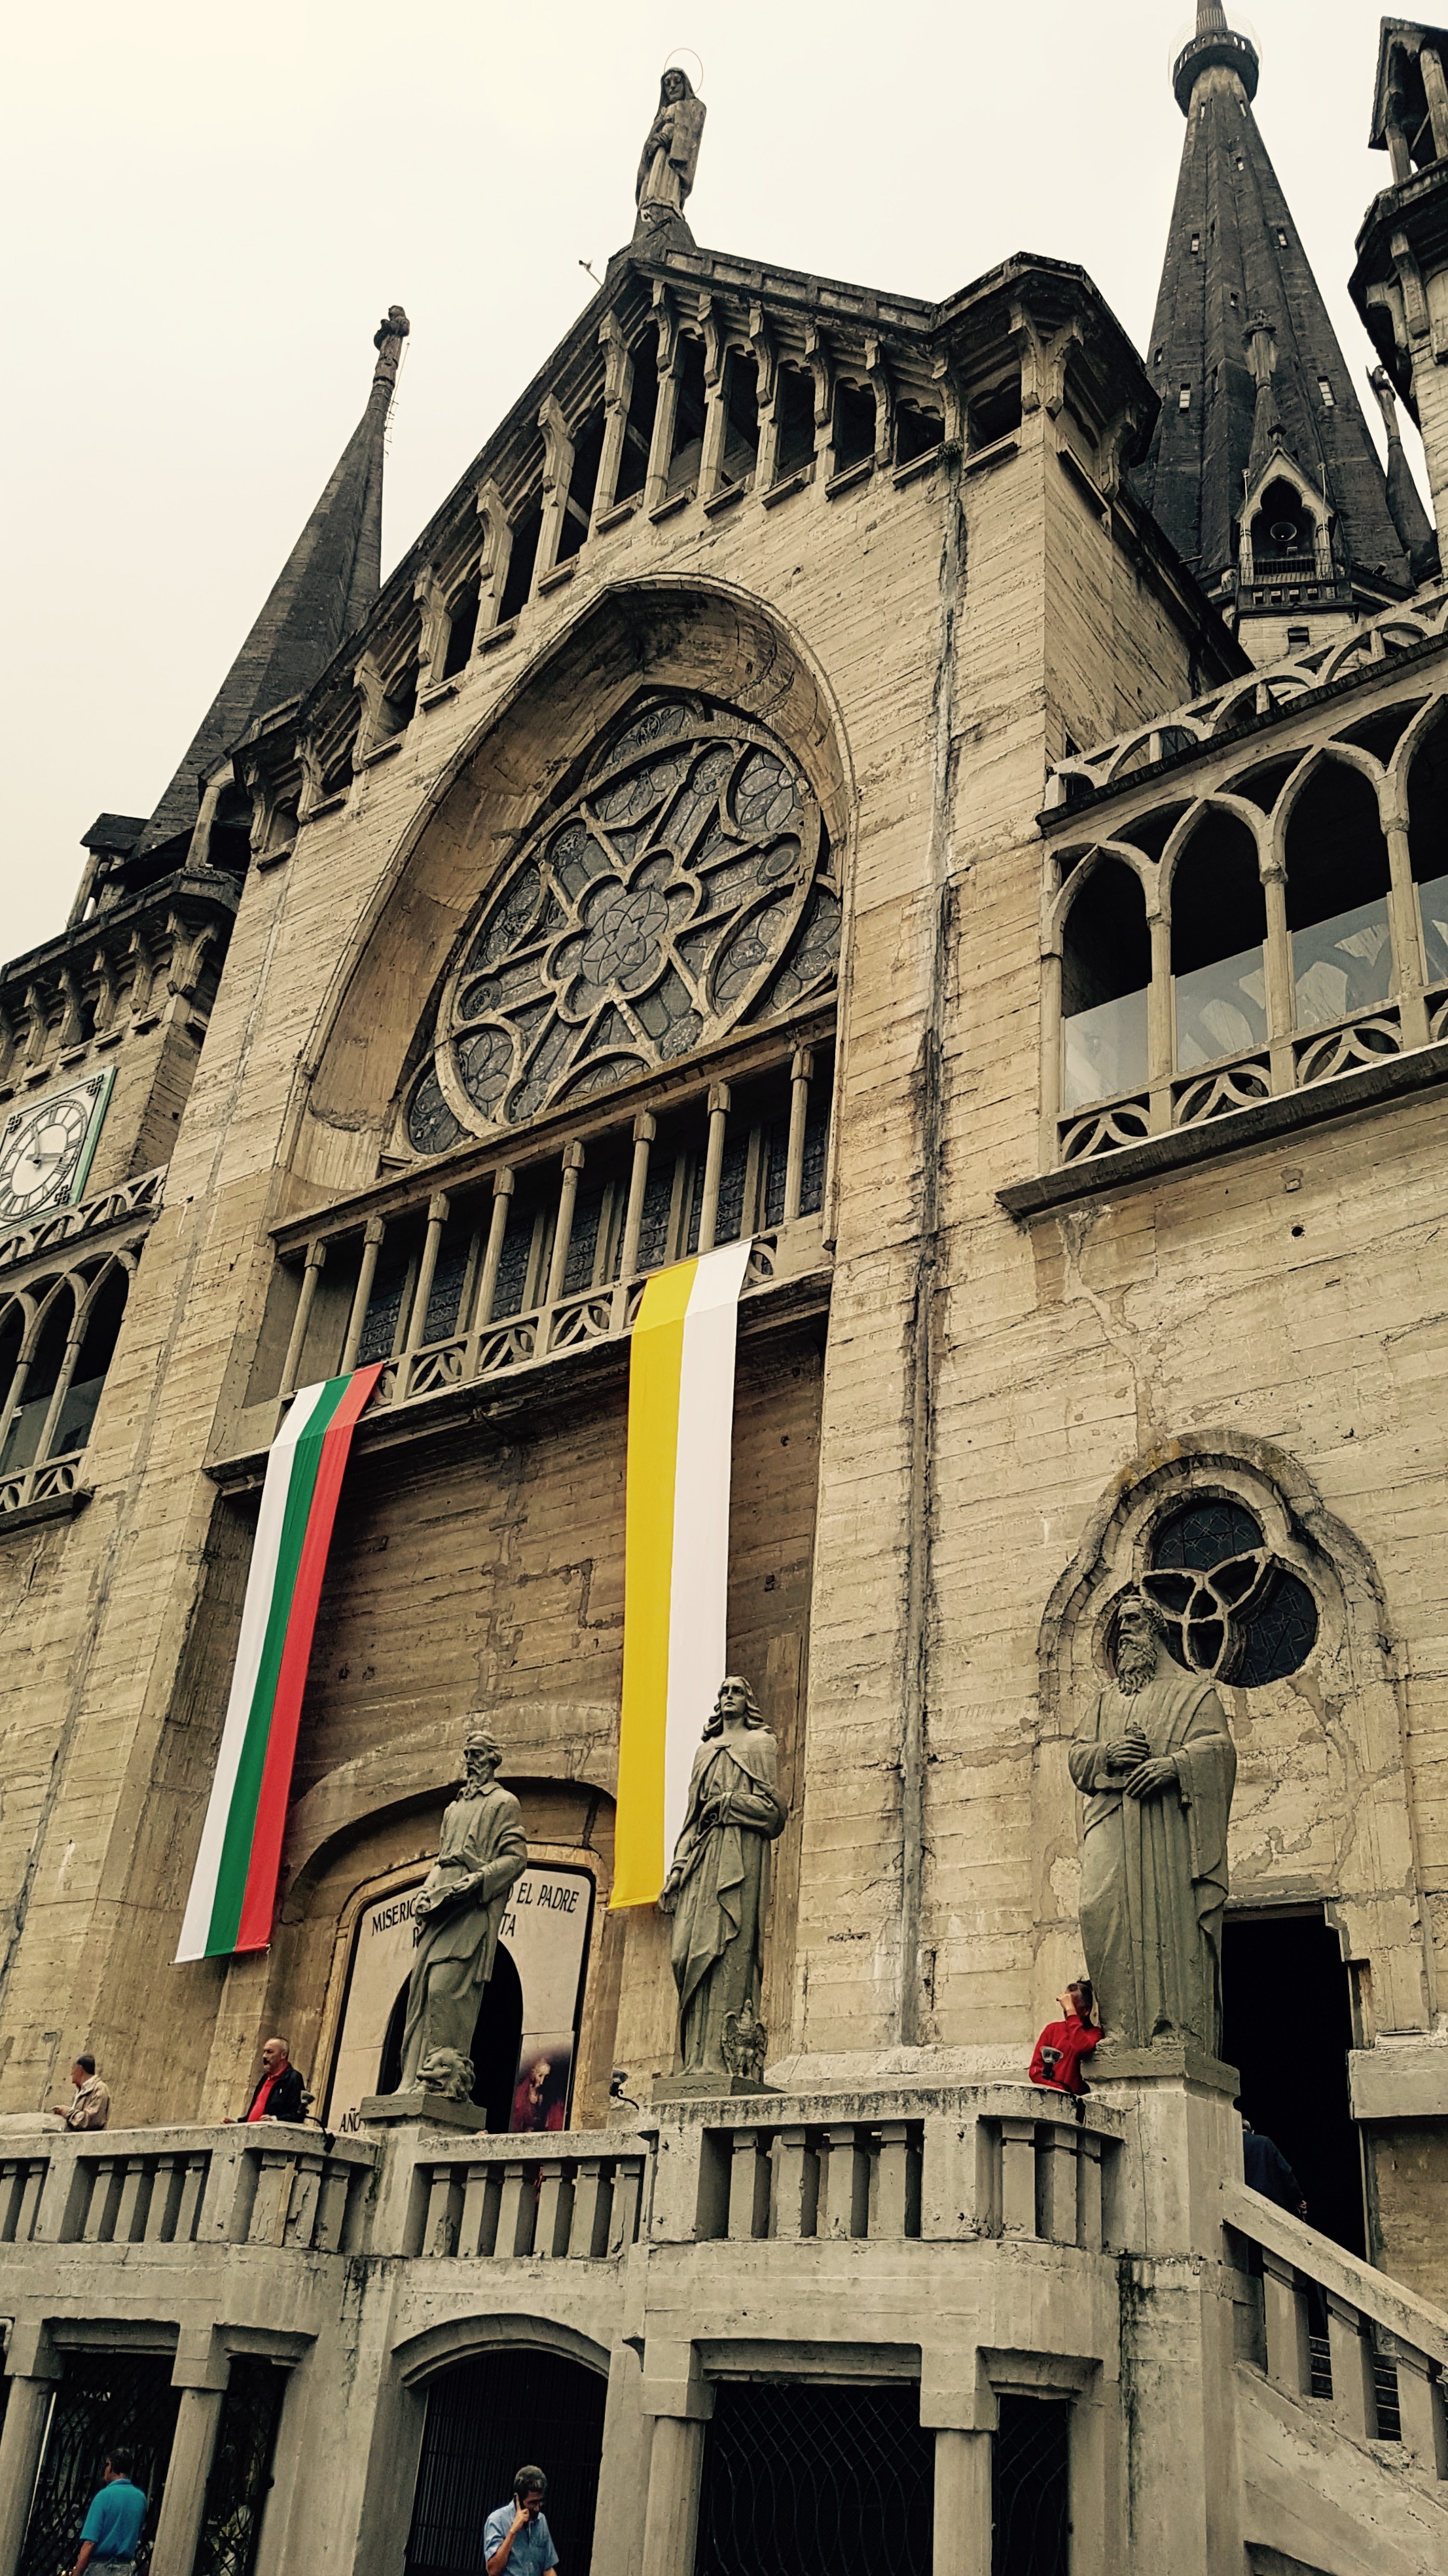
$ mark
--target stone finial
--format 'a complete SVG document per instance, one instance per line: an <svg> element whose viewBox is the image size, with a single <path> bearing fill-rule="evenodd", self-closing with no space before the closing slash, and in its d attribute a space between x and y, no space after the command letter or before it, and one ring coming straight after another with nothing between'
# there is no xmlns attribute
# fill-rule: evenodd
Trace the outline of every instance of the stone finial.
<svg viewBox="0 0 1448 2576"><path fill-rule="evenodd" d="M395 385L403 342L410 333L410 323L404 309L397 303L389 307L374 336L374 346L378 352L373 381Z"/></svg>

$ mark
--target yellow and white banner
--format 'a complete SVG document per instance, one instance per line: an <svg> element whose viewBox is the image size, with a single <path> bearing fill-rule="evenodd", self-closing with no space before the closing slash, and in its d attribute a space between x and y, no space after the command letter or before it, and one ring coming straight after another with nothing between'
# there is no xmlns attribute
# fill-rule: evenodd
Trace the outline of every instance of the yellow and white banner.
<svg viewBox="0 0 1448 2576"><path fill-rule="evenodd" d="M624 1659L613 1908L653 1903L658 1898L683 1819L693 1758L726 1668L727 1577L737 1309L751 1247L747 1239L657 1273L645 1289L632 1337L627 1465Z"/></svg>

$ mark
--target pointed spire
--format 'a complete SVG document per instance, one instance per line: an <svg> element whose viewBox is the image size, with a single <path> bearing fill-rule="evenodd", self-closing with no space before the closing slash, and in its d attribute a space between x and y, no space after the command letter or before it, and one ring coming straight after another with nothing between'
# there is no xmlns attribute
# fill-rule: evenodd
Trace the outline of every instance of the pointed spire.
<svg viewBox="0 0 1448 2576"><path fill-rule="evenodd" d="M190 834L197 818L200 780L259 713L306 690L368 613L380 590L384 436L409 323L403 308L393 305L374 336L377 358L365 410L281 573L137 845L137 858Z"/></svg>
<svg viewBox="0 0 1448 2576"><path fill-rule="evenodd" d="M1152 340L1151 371L1164 406L1136 487L1207 592L1226 598L1235 587L1243 506L1275 452L1284 452L1311 490L1324 496L1333 527L1334 573L1331 603L1340 615L1353 614L1352 576L1365 596L1381 602L1410 587L1410 571L1389 507L1384 473L1349 369L1252 110L1260 67L1255 49L1231 28L1218 0L1199 0L1197 33L1176 60L1173 81L1188 122Z"/></svg>
<svg viewBox="0 0 1448 2576"><path fill-rule="evenodd" d="M1370 379L1384 419L1388 449L1387 497L1393 520L1417 584L1436 574L1440 567L1439 542L1420 496L1401 438L1395 392L1386 370L1380 366L1370 371Z"/></svg>

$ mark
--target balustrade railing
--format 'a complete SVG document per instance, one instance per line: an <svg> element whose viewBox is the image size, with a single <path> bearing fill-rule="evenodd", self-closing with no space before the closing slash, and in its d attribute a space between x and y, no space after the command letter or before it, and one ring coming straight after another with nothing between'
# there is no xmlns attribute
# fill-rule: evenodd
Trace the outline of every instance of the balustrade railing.
<svg viewBox="0 0 1448 2576"><path fill-rule="evenodd" d="M40 2149L28 2149L0 2162L0 2244L79 2243L98 2246L243 2244L315 2252L352 2251L358 2241L376 2151L372 2144L281 2123L59 2135Z"/></svg>
<svg viewBox="0 0 1448 2576"><path fill-rule="evenodd" d="M1263 2357L1268 2378L1296 2400L1328 2404L1338 2429L1360 2441L1400 2440L1411 2466L1433 2480L1448 2480L1448 2413L1445 2409L1445 2382L1448 2378L1448 2318L1375 2269L1345 2252L1235 2179L1222 2185L1222 2217L1230 2230L1257 2250L1261 2267ZM1325 2313L1326 2334L1314 2333Z"/></svg>
<svg viewBox="0 0 1448 2576"><path fill-rule="evenodd" d="M279 1270L254 1379L253 1408L286 1400L299 1385L376 1360L385 1363L370 1409L381 1411L551 1362L630 1331L648 1275L674 1262L745 1237L752 1239L744 1296L828 1267L821 1222L829 1121L828 1033L821 1042L694 1089L660 1090L653 1105L610 1119L605 1108L538 1143L521 1134L508 1159L469 1158L447 1190L392 1189L278 1230Z"/></svg>
<svg viewBox="0 0 1448 2576"><path fill-rule="evenodd" d="M1035 2087L997 2085L965 2089L738 2103L722 2124L713 2105L685 2123L662 2114L656 2132L659 2181L652 2200L651 2233L666 2240L741 2241L1027 2238L1099 2253L1107 2243L1121 2115L1093 2102L1076 2114Z"/></svg>
<svg viewBox="0 0 1448 2576"><path fill-rule="evenodd" d="M11 1512L31 1503L67 1497L76 1492L85 1455L84 1450L76 1450L64 1456L44 1460L0 1478L0 1513Z"/></svg>
<svg viewBox="0 0 1448 2576"><path fill-rule="evenodd" d="M419 2165L407 2251L438 2259L608 2259L624 2255L639 2235L649 2159L637 2139L624 2144L612 2133L575 2133L565 2138L475 2137L447 2156Z"/></svg>

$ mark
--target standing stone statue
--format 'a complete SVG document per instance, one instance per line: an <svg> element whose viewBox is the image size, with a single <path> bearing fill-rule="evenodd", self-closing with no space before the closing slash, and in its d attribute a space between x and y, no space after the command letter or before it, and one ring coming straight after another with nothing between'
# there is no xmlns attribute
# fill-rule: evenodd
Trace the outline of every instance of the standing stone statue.
<svg viewBox="0 0 1448 2576"><path fill-rule="evenodd" d="M758 2084L767 2037L758 2016L762 1980L763 1928L768 1896L770 1845L782 1830L788 1813L778 1794L778 1744L762 1719L748 1683L735 1675L723 1681L692 1767L686 1815L659 1905L673 1919L672 1964L679 2000L683 2077L718 2076L727 2091L731 2079Z"/></svg>
<svg viewBox="0 0 1448 2576"><path fill-rule="evenodd" d="M442 1817L438 1858L414 1900L414 1923L420 1932L408 1993L399 2091L405 2094L420 2087L455 2103L469 2102L473 2089L472 2036L492 1968L508 1896L529 1859L518 1799L495 1783L502 1753L488 1726L476 1720L464 1739L465 1783Z"/></svg>
<svg viewBox="0 0 1448 2576"><path fill-rule="evenodd" d="M636 182L637 233L673 221L682 221L685 203L693 187L706 106L696 95L684 71L671 67L661 77L659 107L642 150Z"/></svg>
<svg viewBox="0 0 1448 2576"><path fill-rule="evenodd" d="M1209 2058L1221 2057L1221 1930L1227 1891L1227 1833L1237 1760L1224 1713L1212 1683L1176 1665L1164 1651L1156 1609L1145 1595L1133 1591L1123 1603L1116 1626L1116 1684L1101 1692L1069 1751L1070 1774L1085 1799L1081 1924L1087 1966L1108 2040L1121 2049L1146 2048L1164 2038L1192 2039Z"/></svg>

